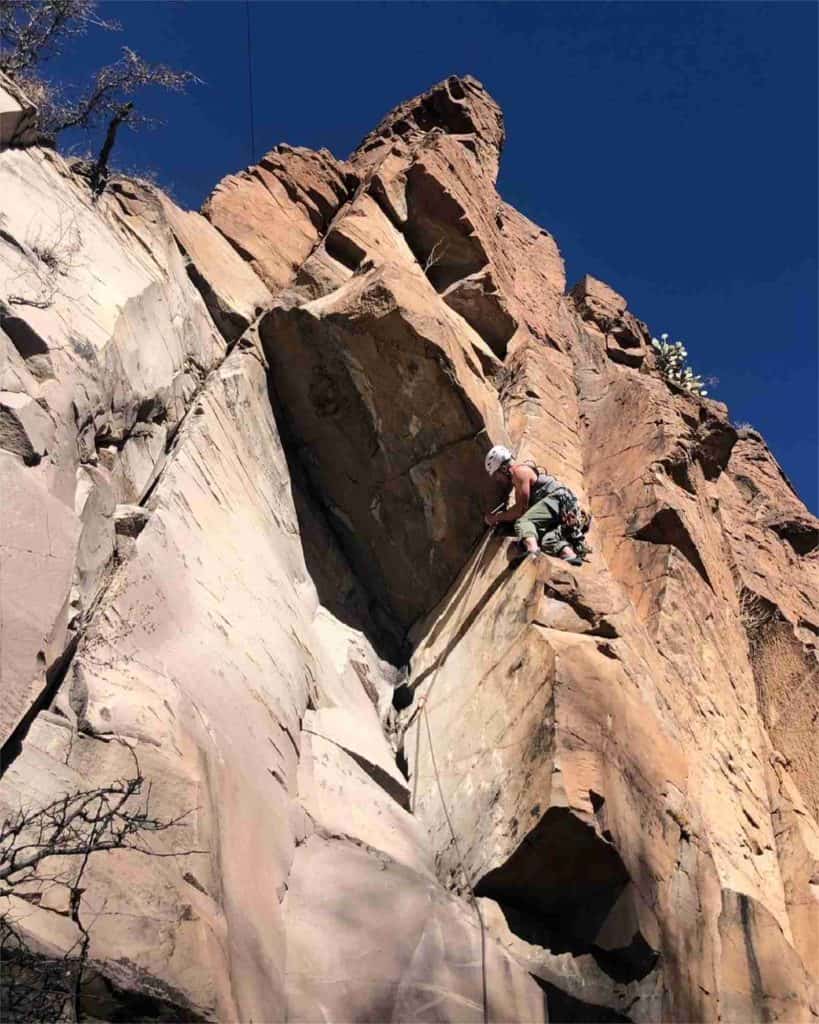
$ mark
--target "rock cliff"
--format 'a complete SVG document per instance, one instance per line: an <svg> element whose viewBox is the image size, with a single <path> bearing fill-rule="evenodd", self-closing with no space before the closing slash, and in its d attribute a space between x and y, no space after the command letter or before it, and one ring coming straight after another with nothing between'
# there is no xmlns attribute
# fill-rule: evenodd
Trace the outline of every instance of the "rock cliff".
<svg viewBox="0 0 819 1024"><path fill-rule="evenodd" d="M0 153L0 429L3 805L6 813L129 775L134 757L151 785L151 811L181 824L151 837L152 854L124 848L90 858L82 898L96 980L83 995L85 1012L100 1020L297 1021L806 1021L819 1019L819 652L819 522L806 510L758 433L734 428L722 404L677 390L657 373L646 327L609 286L588 276L569 290L555 239L501 200L495 186L504 135L502 112L478 81L453 77L391 112L348 159L283 145L217 186L200 213L184 212L152 186L118 179L95 205L73 168L51 151L21 147ZM508 538L485 531L481 511L500 501L482 470L483 453L504 442L567 482L593 514L591 561L575 570L556 560L510 565ZM77 941L77 924L57 892L30 898L30 888L1 898L35 950L62 953Z"/></svg>

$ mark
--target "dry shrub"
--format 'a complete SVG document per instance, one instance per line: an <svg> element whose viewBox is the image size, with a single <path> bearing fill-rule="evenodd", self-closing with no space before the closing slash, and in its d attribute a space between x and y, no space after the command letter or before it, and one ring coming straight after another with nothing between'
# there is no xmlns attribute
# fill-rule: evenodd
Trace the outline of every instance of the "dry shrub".
<svg viewBox="0 0 819 1024"><path fill-rule="evenodd" d="M750 662L755 681L760 712L772 743L783 756L804 798L814 813L819 813L819 751L815 740L819 727L819 665L814 654L799 639L792 624L787 621L776 606L759 595L744 589L740 599L740 613L748 637Z"/></svg>

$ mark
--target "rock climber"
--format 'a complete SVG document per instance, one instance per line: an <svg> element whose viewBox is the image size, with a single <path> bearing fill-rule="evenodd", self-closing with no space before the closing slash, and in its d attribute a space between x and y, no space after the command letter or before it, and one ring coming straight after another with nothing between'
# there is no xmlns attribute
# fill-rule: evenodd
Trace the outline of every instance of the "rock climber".
<svg viewBox="0 0 819 1024"><path fill-rule="evenodd" d="M514 530L518 540L518 557L538 557L543 552L563 559L573 565L582 565L582 560L565 535L565 524L561 517L561 502L559 496L561 491L569 495L576 505L575 497L553 477L525 462L516 462L510 450L502 445L495 445L485 457L485 468L490 477L497 482L514 488L514 503L506 511L486 513L485 522L493 527L501 523L514 523Z"/></svg>

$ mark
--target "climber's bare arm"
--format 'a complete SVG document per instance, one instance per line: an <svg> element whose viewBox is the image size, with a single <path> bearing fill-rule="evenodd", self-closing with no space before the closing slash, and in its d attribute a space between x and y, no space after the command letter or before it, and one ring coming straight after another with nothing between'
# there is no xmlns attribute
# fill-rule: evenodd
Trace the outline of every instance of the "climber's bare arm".
<svg viewBox="0 0 819 1024"><path fill-rule="evenodd" d="M530 492L534 474L531 469L525 466L514 466L511 471L511 479L514 489L514 504L504 512L496 513L489 513L485 518L488 525L493 526L501 522L513 522L526 512L529 506Z"/></svg>

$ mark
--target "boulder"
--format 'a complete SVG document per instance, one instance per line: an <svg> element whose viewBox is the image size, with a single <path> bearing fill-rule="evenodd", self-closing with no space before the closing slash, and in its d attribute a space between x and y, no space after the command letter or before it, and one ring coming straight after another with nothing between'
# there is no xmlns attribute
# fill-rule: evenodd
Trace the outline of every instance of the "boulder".
<svg viewBox="0 0 819 1024"><path fill-rule="evenodd" d="M46 410L42 408L32 396L24 393L0 392L0 447L17 455L28 465L36 465L48 451L53 444L55 431L53 421Z"/></svg>

